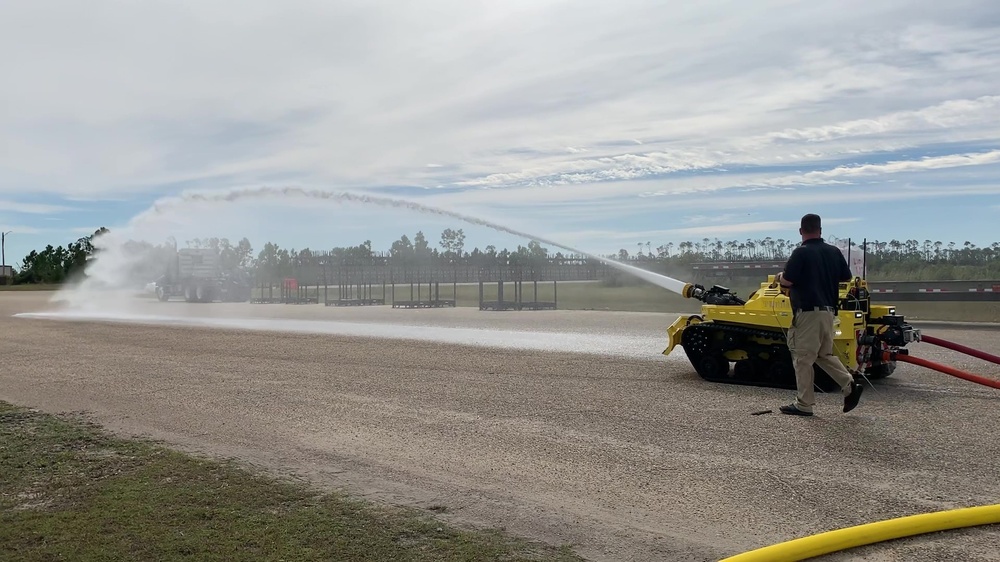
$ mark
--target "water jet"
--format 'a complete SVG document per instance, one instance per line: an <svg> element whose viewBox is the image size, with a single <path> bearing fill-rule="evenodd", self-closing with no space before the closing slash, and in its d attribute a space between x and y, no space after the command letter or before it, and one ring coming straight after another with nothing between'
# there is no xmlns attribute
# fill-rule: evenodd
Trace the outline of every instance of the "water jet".
<svg viewBox="0 0 1000 562"><path fill-rule="evenodd" d="M132 227L179 210L188 205L203 203L233 203L246 200L274 198L302 198L339 203L351 203L414 211L420 213L453 218L473 225L482 226L501 232L546 244L596 260L657 286L682 295L686 283L667 276L587 252L562 243L467 214L426 205L403 199L343 191L292 186L286 187L264 187L236 188L214 192L187 193L155 202L150 208L131 219L127 225ZM114 241L117 237L113 231L107 235L95 239L94 244L102 251L87 268L87 274L96 280L96 284L114 285L115 271L115 252ZM54 295L53 300L71 300L65 289ZM76 287L82 287L86 281Z"/></svg>

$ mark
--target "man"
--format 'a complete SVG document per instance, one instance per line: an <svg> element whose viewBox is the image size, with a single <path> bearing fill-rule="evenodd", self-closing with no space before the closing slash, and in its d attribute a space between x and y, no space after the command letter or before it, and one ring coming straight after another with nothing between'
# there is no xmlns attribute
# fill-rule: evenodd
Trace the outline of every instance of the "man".
<svg viewBox="0 0 1000 562"><path fill-rule="evenodd" d="M835 318L839 299L838 284L852 279L852 273L840 249L823 241L820 216L814 214L807 214L802 217L799 231L803 242L791 254L782 272L776 276L779 283L788 290L793 311L793 320L787 336L788 345L792 355L796 377L797 395L794 403L779 407L782 414L812 416L815 403L814 384L814 364L818 365L840 386L845 397L843 411L848 412L856 407L863 389L833 352Z"/></svg>

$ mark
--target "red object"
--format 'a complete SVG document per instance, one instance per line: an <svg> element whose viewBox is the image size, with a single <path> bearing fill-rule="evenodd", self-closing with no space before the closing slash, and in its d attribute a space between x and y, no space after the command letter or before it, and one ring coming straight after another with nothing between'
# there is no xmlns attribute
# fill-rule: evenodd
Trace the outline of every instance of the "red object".
<svg viewBox="0 0 1000 562"><path fill-rule="evenodd" d="M933 336L922 335L920 341L929 343L957 351L988 361L995 363L1000 364L1000 356L998 356L971 348L963 345L938 338Z"/></svg>
<svg viewBox="0 0 1000 562"><path fill-rule="evenodd" d="M291 278L285 278L284 281L284 288L290 290L297 290L298 286L297 279Z"/></svg>
<svg viewBox="0 0 1000 562"><path fill-rule="evenodd" d="M926 367L935 370L972 382L998 389L1000 389L1000 381L993 380L966 372L955 368L940 364L924 359L903 354L894 354L886 352L886 360L894 358L898 361L906 362Z"/></svg>

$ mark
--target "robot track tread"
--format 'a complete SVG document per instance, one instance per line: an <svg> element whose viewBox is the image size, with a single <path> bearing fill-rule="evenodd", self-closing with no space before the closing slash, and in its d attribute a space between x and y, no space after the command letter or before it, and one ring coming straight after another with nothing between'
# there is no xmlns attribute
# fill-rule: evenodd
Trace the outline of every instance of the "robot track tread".
<svg viewBox="0 0 1000 562"><path fill-rule="evenodd" d="M680 343L699 376L706 381L733 384L788 389L796 389L794 369L785 333L779 330L771 330L711 321L691 324L685 327ZM826 392L838 388L833 380L818 367L814 367L816 372L815 383L820 390ZM745 358L735 359L728 358L724 355L732 352L745 354Z"/></svg>

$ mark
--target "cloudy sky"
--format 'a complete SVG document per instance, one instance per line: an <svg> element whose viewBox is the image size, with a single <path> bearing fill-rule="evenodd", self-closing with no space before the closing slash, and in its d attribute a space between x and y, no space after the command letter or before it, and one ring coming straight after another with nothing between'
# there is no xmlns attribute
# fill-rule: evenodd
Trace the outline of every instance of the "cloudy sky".
<svg viewBox="0 0 1000 562"><path fill-rule="evenodd" d="M680 5L654 1L428 0L418 3L373 0L187 1L37 0L0 3L0 227L9 232L6 262L17 264L29 250L69 242L101 226L121 228L159 199L193 191L295 186L398 197L487 219L597 253L695 239L795 238L801 213L820 212L831 236L876 239L923 239L990 244L1000 236L1000 9L994 1L709 1ZM371 240L382 249L400 235L423 229L434 243L445 226L466 228L468 245L516 245L526 240L420 213L279 197L185 210L174 226L177 240L211 234L317 249Z"/></svg>

